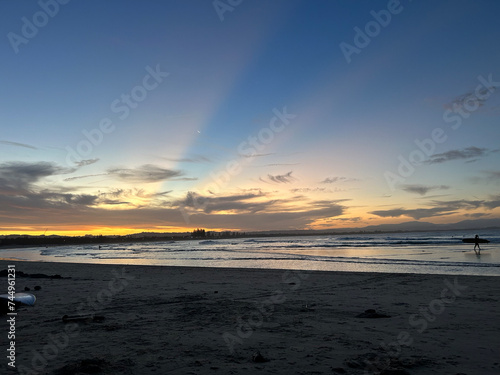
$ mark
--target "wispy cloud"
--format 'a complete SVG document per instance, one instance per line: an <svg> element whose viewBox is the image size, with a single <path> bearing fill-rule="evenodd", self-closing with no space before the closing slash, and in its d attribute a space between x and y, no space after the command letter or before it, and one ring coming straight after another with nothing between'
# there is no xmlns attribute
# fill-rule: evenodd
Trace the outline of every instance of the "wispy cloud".
<svg viewBox="0 0 500 375"><path fill-rule="evenodd" d="M151 183L180 177L184 174L180 171L167 169L158 166L147 164L136 168L112 168L107 170L108 174L122 180L127 181L134 182Z"/></svg>
<svg viewBox="0 0 500 375"><path fill-rule="evenodd" d="M330 184L338 183L349 182L358 181L358 179L341 176L336 176L334 177L328 177L326 178L322 181L319 183Z"/></svg>
<svg viewBox="0 0 500 375"><path fill-rule="evenodd" d="M113 189L109 191L99 193L99 203L116 205L121 204L128 204L132 206L143 205L149 201L153 200L153 205L157 205L161 203L166 196L172 192L171 190L167 191L157 192L148 192L143 189L134 188L132 189ZM132 204L131 201L137 202ZM142 203L137 203L138 201Z"/></svg>
<svg viewBox="0 0 500 375"><path fill-rule="evenodd" d="M492 209L500 206L500 195L492 198L489 200L464 200L444 201L434 200L428 203L432 207L426 208L407 209L402 207L390 209L370 211L371 214L381 217L397 217L406 216L418 220L423 218L450 215L458 212L461 210L473 210L482 208L487 209Z"/></svg>
<svg viewBox="0 0 500 375"><path fill-rule="evenodd" d="M272 167L289 166L295 166L301 164L299 163L271 163L273 164L267 164L262 166L265 167Z"/></svg>
<svg viewBox="0 0 500 375"><path fill-rule="evenodd" d="M111 168L106 171L106 173L92 174L66 178L64 181L71 181L93 177L100 176L108 176L116 178L120 180L132 182L143 182L141 183L157 182L165 180L196 180L196 178L180 177L183 176L183 172L176 170L167 169L154 165L149 164L134 168Z"/></svg>
<svg viewBox="0 0 500 375"><path fill-rule="evenodd" d="M0 140L0 143L3 144L7 145L20 147L32 149L37 150L38 148L34 146L27 144L15 142L8 141L2 140Z"/></svg>
<svg viewBox="0 0 500 375"><path fill-rule="evenodd" d="M263 157L267 156L274 155L274 153L255 153L251 154L239 154L240 157L248 158Z"/></svg>
<svg viewBox="0 0 500 375"><path fill-rule="evenodd" d="M97 163L100 159L98 158L94 158L96 159L92 159L82 160L78 162L75 162L78 167L82 167L93 164Z"/></svg>
<svg viewBox="0 0 500 375"><path fill-rule="evenodd" d="M486 179L490 181L500 181L500 171L487 171L483 172L486 174Z"/></svg>
<svg viewBox="0 0 500 375"><path fill-rule="evenodd" d="M377 216L386 218L389 217L396 217L407 216L413 218L417 220L428 217L431 217L447 215L454 213L451 211L446 211L442 209L438 208L428 208L414 209L394 208L396 209L383 210L379 210L371 211L370 213Z"/></svg>
<svg viewBox="0 0 500 375"><path fill-rule="evenodd" d="M63 180L67 182L76 180L83 179L91 177L102 176L106 176L109 174L107 173L102 173L100 174L96 174L86 175L70 177Z"/></svg>
<svg viewBox="0 0 500 375"><path fill-rule="evenodd" d="M168 158L164 157L163 159L169 161L185 163L191 163L208 162L212 162L210 161L212 160L205 156L201 155L194 155L193 157L179 158Z"/></svg>
<svg viewBox="0 0 500 375"><path fill-rule="evenodd" d="M444 104L445 109L450 109L456 112L463 110L468 112L471 110L467 110L467 103L469 107L474 103L478 108L483 106L489 96L488 93L491 88L484 87L477 92L474 90L467 92L452 99L451 102Z"/></svg>
<svg viewBox="0 0 500 375"><path fill-rule="evenodd" d="M449 186L445 185L423 186L425 185L402 185L402 190L406 191L406 192L418 194L423 196L427 194L429 191L440 190L446 190L450 188Z"/></svg>
<svg viewBox="0 0 500 375"><path fill-rule="evenodd" d="M435 154L430 156L428 160L424 163L429 164L437 164L451 161L456 160L465 160L468 162L475 161L475 159L486 156L491 152L495 152L498 150L491 150L484 148L480 148L472 146L462 149L451 150L444 153Z"/></svg>
<svg viewBox="0 0 500 375"><path fill-rule="evenodd" d="M299 188L291 189L290 191L293 193L302 193L321 192L329 192L330 190L323 188L315 187L317 188Z"/></svg>
<svg viewBox="0 0 500 375"><path fill-rule="evenodd" d="M269 174L268 173L267 178L261 178L259 179L263 182L280 183L290 183L297 179L296 178L292 176L293 171L289 172L281 175L273 175Z"/></svg>

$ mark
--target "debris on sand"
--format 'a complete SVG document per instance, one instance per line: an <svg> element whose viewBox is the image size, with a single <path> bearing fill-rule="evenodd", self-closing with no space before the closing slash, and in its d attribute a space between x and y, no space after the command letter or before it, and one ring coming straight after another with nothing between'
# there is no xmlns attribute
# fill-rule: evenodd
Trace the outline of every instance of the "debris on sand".
<svg viewBox="0 0 500 375"><path fill-rule="evenodd" d="M258 363L262 363L267 362L270 360L266 358L259 352L261 351L257 351L257 352L253 354L252 359L253 362Z"/></svg>

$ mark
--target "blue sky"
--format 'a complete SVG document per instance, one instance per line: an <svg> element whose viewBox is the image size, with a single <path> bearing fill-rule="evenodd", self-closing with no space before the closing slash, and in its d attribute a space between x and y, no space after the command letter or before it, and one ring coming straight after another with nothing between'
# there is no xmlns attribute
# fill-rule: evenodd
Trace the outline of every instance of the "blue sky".
<svg viewBox="0 0 500 375"><path fill-rule="evenodd" d="M2 62L0 161L1 232L42 232L47 228L54 233L122 233L146 230L163 231L195 228L249 230L351 227L416 220L445 223L469 219L499 219L499 120L500 55L497 46L500 34L496 19L500 6L496 1L225 1L42 1L36 2L1 2ZM418 142L428 145L425 153L417 146ZM346 56L346 45L354 52Z"/></svg>

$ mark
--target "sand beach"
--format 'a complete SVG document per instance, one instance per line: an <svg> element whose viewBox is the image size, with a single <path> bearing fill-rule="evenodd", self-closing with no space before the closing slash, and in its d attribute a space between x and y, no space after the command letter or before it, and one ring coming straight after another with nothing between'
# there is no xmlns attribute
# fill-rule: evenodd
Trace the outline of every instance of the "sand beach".
<svg viewBox="0 0 500 375"><path fill-rule="evenodd" d="M8 261L0 261L0 270L6 270L9 264L15 265L17 293L27 288L38 298L35 306L18 308L13 332L7 316L2 316L0 342L2 352L15 355L10 359L4 354L2 361L2 373L39 374L376 374L500 374L499 282L495 277L336 272L182 267L102 265ZM7 291L7 275L0 277L1 289ZM9 339L8 334L14 332L15 338Z"/></svg>

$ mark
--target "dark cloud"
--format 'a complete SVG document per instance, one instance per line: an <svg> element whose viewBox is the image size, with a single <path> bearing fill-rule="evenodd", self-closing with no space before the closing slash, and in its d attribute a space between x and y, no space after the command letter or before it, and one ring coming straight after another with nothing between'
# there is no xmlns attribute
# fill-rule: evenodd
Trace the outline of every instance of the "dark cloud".
<svg viewBox="0 0 500 375"><path fill-rule="evenodd" d="M106 205L129 205L130 203L131 202L125 201L107 200L103 200L99 202Z"/></svg>
<svg viewBox="0 0 500 375"><path fill-rule="evenodd" d="M63 168L53 163L43 162L34 163L14 162L0 164L0 217L8 218L9 222L4 225L16 222L32 222L34 225L52 221L65 226L65 222L74 222L74 215L80 215L87 218L89 224L96 218L90 213L99 211L101 215L106 209L98 209L98 205L128 205L136 209L144 205L155 205L160 206L164 204L169 191L164 191L149 193L141 189L117 189L106 192L100 192L93 194L86 194L78 192L63 186L53 186L50 190L45 187L44 179L53 176L74 172L76 170ZM159 169L145 168L145 171L154 174L154 178L169 176L178 174ZM139 174L134 177L144 177Z"/></svg>
<svg viewBox="0 0 500 375"><path fill-rule="evenodd" d="M8 141L4 141L0 140L0 143L3 144L7 145L20 147L32 149L37 150L38 148L34 146L27 144L15 142Z"/></svg>
<svg viewBox="0 0 500 375"><path fill-rule="evenodd" d="M471 214L466 214L463 216L474 218L472 219L476 219L489 216L491 215L487 213L473 213Z"/></svg>
<svg viewBox="0 0 500 375"><path fill-rule="evenodd" d="M98 197L96 196L85 194L65 194L61 196L64 198L65 202L71 205L75 205L90 206L94 205L97 203Z"/></svg>
<svg viewBox="0 0 500 375"><path fill-rule="evenodd" d="M180 171L172 170L149 164L148 164L135 168L120 168L110 169L107 171L109 175L116 177L120 179L132 182L136 182L149 183L172 179L182 176L184 174Z"/></svg>
<svg viewBox="0 0 500 375"><path fill-rule="evenodd" d="M302 229L307 227L316 220L340 216L344 214L344 207L334 203L330 203L325 207L315 208L304 210L295 210L287 209L280 205L273 206L271 211L263 211L247 213L229 214L222 214L214 213L210 214L197 212L188 216L189 224L197 226L209 226L213 228L231 228L247 230Z"/></svg>
<svg viewBox="0 0 500 375"><path fill-rule="evenodd" d="M434 217L448 215L456 213L460 210L473 210L482 208L487 209L492 209L500 206L500 196L492 197L491 200L465 200L443 201L434 200L429 203L430 208L423 208L411 209L399 208L384 210L380 210L370 211L371 214L382 217L396 217L407 216L417 220L428 217Z"/></svg>
<svg viewBox="0 0 500 375"><path fill-rule="evenodd" d="M450 188L449 186L443 185L430 186L418 185L403 185L401 189L407 192L422 195L426 195L429 191L440 190L446 190Z"/></svg>
<svg viewBox="0 0 500 375"><path fill-rule="evenodd" d="M406 216L411 217L417 220L428 217L431 217L447 215L454 213L455 212L446 212L439 208L408 209L400 208L395 208L397 209L381 210L371 211L370 213L377 216L384 217L397 217Z"/></svg>
<svg viewBox="0 0 500 375"><path fill-rule="evenodd" d="M296 203L304 197L293 197L289 199L271 199L267 194L240 194L215 197L205 197L190 191L184 200L176 203L189 219L189 224L214 227L237 228L244 228L248 230L264 230L281 228L288 229L303 228L316 220L339 216L344 213L345 207L339 204L339 201L308 201L307 209L298 209Z"/></svg>
<svg viewBox="0 0 500 375"><path fill-rule="evenodd" d="M348 218L335 218L332 220L339 221L356 222L358 222L362 220L362 218L360 217L350 217Z"/></svg>
<svg viewBox="0 0 500 375"><path fill-rule="evenodd" d="M292 176L293 171L291 171L287 173L282 175L273 175L269 174L267 175L267 179L260 178L260 180L264 182L281 183L290 183L296 179Z"/></svg>
<svg viewBox="0 0 500 375"><path fill-rule="evenodd" d="M448 152L431 155L429 159L426 162L426 164L437 164L455 160L460 160L473 161L478 158L488 155L491 151L485 148L480 148L472 146L467 148L447 151Z"/></svg>
<svg viewBox="0 0 500 375"><path fill-rule="evenodd" d="M256 212L269 209L273 202L257 202L253 199L262 197L262 194L243 194L223 196L203 196L193 192L188 192L186 198L176 203L182 207L187 208L191 208L202 211L209 214L211 213L224 211L225 212Z"/></svg>
<svg viewBox="0 0 500 375"><path fill-rule="evenodd" d="M495 195L497 196L492 196L489 198L491 199L484 202L484 206L489 209L494 209L498 207L500 207L500 195Z"/></svg>
<svg viewBox="0 0 500 375"><path fill-rule="evenodd" d="M97 195L81 194L60 193L48 191L34 192L28 192L24 191L15 195L0 195L0 216L4 216L9 217L9 223L15 218L19 218L21 222L25 221L37 224L45 223L52 215L54 220L58 220L63 223L70 217L76 214L81 209L96 205L99 199Z"/></svg>
<svg viewBox="0 0 500 375"><path fill-rule="evenodd" d="M0 164L0 191L11 190L24 191L29 189L31 185L46 177L73 172L75 170L70 170L60 167L53 163L45 162L30 163L22 162L8 162Z"/></svg>

